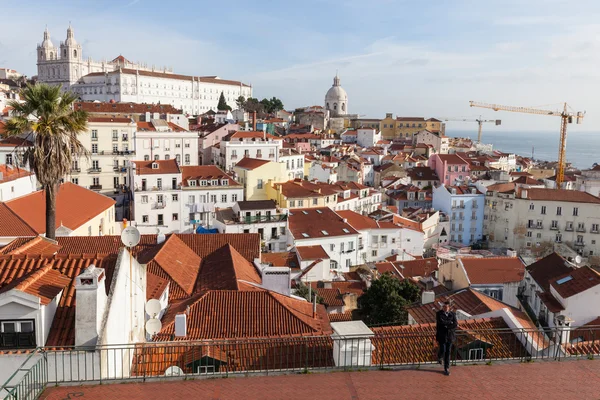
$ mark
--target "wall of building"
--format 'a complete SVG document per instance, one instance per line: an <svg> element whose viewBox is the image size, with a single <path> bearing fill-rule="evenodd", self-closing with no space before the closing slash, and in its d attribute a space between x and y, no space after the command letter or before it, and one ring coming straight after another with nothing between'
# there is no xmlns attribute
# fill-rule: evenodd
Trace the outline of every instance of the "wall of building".
<svg viewBox="0 0 600 400"><path fill-rule="evenodd" d="M177 159L180 165L199 165L198 136L196 132L154 131L147 132L137 131L135 136L136 160L160 160Z"/></svg>
<svg viewBox="0 0 600 400"><path fill-rule="evenodd" d="M4 182L0 182L0 202L4 202L24 195L32 193L37 190L37 180L34 175L22 177L14 180Z"/></svg>
<svg viewBox="0 0 600 400"><path fill-rule="evenodd" d="M267 194L267 189L270 185L269 181L274 182L283 182L287 180L287 175L284 164L276 162L269 162L257 168L250 170L234 167L233 169L238 179L238 182L243 185L245 193L245 200L266 200L270 198Z"/></svg>

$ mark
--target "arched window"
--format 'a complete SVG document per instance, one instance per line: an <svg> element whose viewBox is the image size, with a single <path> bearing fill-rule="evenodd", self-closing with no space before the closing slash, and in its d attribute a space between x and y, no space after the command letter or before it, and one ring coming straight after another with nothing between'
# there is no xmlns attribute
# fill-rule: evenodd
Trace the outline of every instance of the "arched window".
<svg viewBox="0 0 600 400"><path fill-rule="evenodd" d="M67 55L67 51L65 48L63 51L63 56L66 57Z"/></svg>
<svg viewBox="0 0 600 400"><path fill-rule="evenodd" d="M345 103L342 103L341 107L342 111L345 111Z"/></svg>
<svg viewBox="0 0 600 400"><path fill-rule="evenodd" d="M327 110L328 109L330 109L330 106L328 102L326 105Z"/></svg>
<svg viewBox="0 0 600 400"><path fill-rule="evenodd" d="M333 106L334 111L337 111L337 103L334 103Z"/></svg>
<svg viewBox="0 0 600 400"><path fill-rule="evenodd" d="M77 50L74 50L74 56L76 59L77 55Z"/></svg>
<svg viewBox="0 0 600 400"><path fill-rule="evenodd" d="M50 59L53 59L54 55L53 56L53 52L50 52Z"/></svg>

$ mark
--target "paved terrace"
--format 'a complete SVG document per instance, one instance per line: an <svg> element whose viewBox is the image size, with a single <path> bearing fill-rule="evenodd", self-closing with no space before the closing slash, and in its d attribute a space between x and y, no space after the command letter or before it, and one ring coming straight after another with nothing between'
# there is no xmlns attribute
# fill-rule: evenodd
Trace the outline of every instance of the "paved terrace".
<svg viewBox="0 0 600 400"><path fill-rule="evenodd" d="M187 399L236 400L271 399L300 400L323 399L331 400L388 399L476 399L480 400L489 399L600 399L600 361L583 359L564 361L538 361L531 363L496 363L491 365L459 366L453 368L449 377L442 375L440 367L429 366L419 369L388 371L338 372L252 377L243 377L117 384L109 384L90 386L65 386L48 388L39 399L55 400L76 399L86 400L97 399Z"/></svg>

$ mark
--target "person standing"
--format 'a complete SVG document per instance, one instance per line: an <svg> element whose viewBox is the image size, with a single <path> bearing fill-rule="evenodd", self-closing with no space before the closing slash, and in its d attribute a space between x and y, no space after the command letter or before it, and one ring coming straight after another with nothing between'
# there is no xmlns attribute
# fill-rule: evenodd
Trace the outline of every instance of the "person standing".
<svg viewBox="0 0 600 400"><path fill-rule="evenodd" d="M436 317L436 340L439 346L438 355L438 363L444 365L444 375L450 375L449 366L450 368L450 357L453 343L455 340L456 336L455 332L458 325L456 315L450 308L450 301L444 302L442 310L438 311Z"/></svg>

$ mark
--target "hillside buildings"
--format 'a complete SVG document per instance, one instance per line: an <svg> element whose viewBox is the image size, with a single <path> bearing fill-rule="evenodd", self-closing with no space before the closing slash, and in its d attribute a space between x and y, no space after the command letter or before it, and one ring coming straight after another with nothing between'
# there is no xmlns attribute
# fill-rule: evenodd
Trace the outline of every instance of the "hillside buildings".
<svg viewBox="0 0 600 400"><path fill-rule="evenodd" d="M241 82L223 79L217 76L188 76L173 73L171 69L155 67L132 62L121 55L109 61L95 61L90 58L84 58L81 44L76 41L73 28L69 26L66 39L58 48L52 43L48 29L44 33L43 42L37 46L38 81L62 86L75 92L85 101L93 101L127 103L169 104L187 113L197 115L209 110L216 110L220 94L223 93L228 104L234 109L235 101L239 96L252 97L252 87Z"/></svg>
<svg viewBox="0 0 600 400"><path fill-rule="evenodd" d="M483 239L484 210L485 196L475 186L447 186L443 184L433 189L433 208L444 212L450 219L450 242L459 243L466 245L472 244Z"/></svg>

